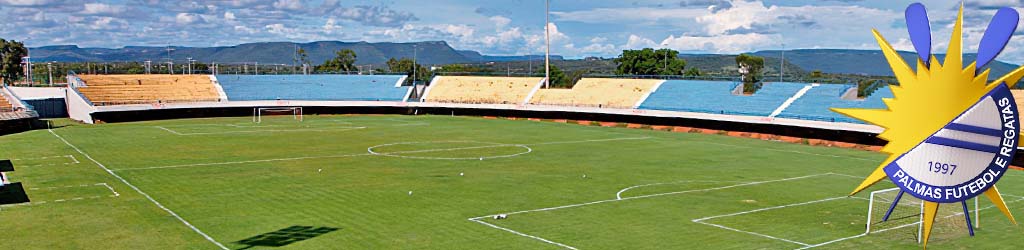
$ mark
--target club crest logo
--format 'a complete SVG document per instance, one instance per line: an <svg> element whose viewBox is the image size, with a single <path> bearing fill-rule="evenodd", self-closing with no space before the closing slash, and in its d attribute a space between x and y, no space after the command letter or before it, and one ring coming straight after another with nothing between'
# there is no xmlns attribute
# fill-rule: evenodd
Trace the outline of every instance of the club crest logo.
<svg viewBox="0 0 1024 250"><path fill-rule="evenodd" d="M932 53L931 29L924 5L915 2L906 9L906 21L911 40L917 53L916 70L912 69L876 29L872 31L899 83L890 87L895 97L884 101L888 109L833 109L833 111L883 127L884 131L878 137L889 142L881 150L890 156L854 190L855 194L886 178L900 188L896 203L905 193L924 201L923 222L923 241L926 246L940 204L959 205L967 210L966 200L980 196L988 198L1011 222L1016 223L995 184L1006 174L1019 144L1020 124L1017 105L1010 90L1024 75L1024 66L989 83L989 70L985 68L1005 47L1017 27L1019 15L1012 7L999 9L988 26L980 42L976 61L964 67L962 37L963 7L959 11L944 59L941 63ZM964 213L969 231L973 235L970 213ZM886 216L893 211L891 207Z"/></svg>

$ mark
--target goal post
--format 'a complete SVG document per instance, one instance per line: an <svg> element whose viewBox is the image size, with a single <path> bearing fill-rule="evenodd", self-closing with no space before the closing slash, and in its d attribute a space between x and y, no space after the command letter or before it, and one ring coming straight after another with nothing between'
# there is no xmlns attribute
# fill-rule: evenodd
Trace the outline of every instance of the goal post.
<svg viewBox="0 0 1024 250"><path fill-rule="evenodd" d="M900 188L890 188L871 192L868 206L865 235L895 230L900 230L898 234L917 241L921 243L923 231L924 209L924 201L904 192L901 196ZM943 234L947 237L958 237L964 235L970 230L965 219L965 214L970 213L970 222L974 228L978 228L980 224L980 208L977 197L972 201L968 201L962 204L958 203L941 204L935 218L935 225L937 225L933 231L933 240L939 234ZM974 208L969 210L969 204L974 204Z"/></svg>
<svg viewBox="0 0 1024 250"><path fill-rule="evenodd" d="M293 119L299 121L303 121L303 107L258 107L253 109L253 123L261 123L263 119L263 116L286 115L291 115Z"/></svg>

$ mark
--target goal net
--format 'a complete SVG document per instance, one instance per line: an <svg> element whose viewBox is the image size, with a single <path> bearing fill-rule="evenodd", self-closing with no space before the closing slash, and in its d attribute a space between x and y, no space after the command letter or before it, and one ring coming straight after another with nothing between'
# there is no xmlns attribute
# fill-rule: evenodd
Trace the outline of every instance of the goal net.
<svg viewBox="0 0 1024 250"><path fill-rule="evenodd" d="M253 123L261 123L266 117L264 116L291 116L293 120L302 121L303 119L303 111L302 107L276 107L272 108L254 108L253 113Z"/></svg>
<svg viewBox="0 0 1024 250"><path fill-rule="evenodd" d="M878 234L884 232L886 237L898 240L910 240L920 242L923 233L924 201L906 193L901 194L898 187L871 192L866 230L865 234ZM963 237L969 236L969 231L965 217L963 203L942 203L939 207L932 229L931 240L937 239ZM978 212L979 210L977 198L967 201L968 209L973 227L977 228L979 224ZM887 212L891 209L891 214L886 218Z"/></svg>

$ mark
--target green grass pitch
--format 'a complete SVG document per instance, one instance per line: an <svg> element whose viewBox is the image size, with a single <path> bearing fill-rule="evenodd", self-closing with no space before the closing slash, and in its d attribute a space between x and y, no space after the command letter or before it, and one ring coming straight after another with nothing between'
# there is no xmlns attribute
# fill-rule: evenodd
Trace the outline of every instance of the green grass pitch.
<svg viewBox="0 0 1024 250"><path fill-rule="evenodd" d="M0 207L0 249L219 249L218 243L229 249L796 249L821 244L818 249L916 249L916 226L853 238L863 232L868 202L866 193L850 198L845 195L885 157L879 153L721 136L530 121L441 116L307 116L302 123L287 117L273 117L255 125L248 117L175 120L95 125L72 124L51 130L40 130L0 137L0 158L14 159L17 171L10 174L12 181L22 183L33 202L26 205ZM1008 249L1024 247L1024 242L1016 240L1023 231L993 209L985 209L977 236L968 238L961 222L941 226L929 246L933 249ZM999 186L1005 195L1024 195L1024 173L1011 171ZM1013 213L1024 216L1023 197L1006 196ZM495 214L508 214L506 219L493 219Z"/></svg>

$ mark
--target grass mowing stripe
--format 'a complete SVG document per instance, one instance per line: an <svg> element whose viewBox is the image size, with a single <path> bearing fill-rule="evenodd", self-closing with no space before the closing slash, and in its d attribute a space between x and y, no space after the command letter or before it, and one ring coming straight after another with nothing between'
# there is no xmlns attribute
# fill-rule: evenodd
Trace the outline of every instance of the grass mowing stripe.
<svg viewBox="0 0 1024 250"><path fill-rule="evenodd" d="M152 202L158 207L171 215L188 227L221 249L226 250L229 249L193 225L173 211L167 208L143 191L120 176L109 169L104 165L93 158L88 154L69 142L64 138L57 134L51 129L47 129L48 132L76 151L111 175L119 180Z"/></svg>

